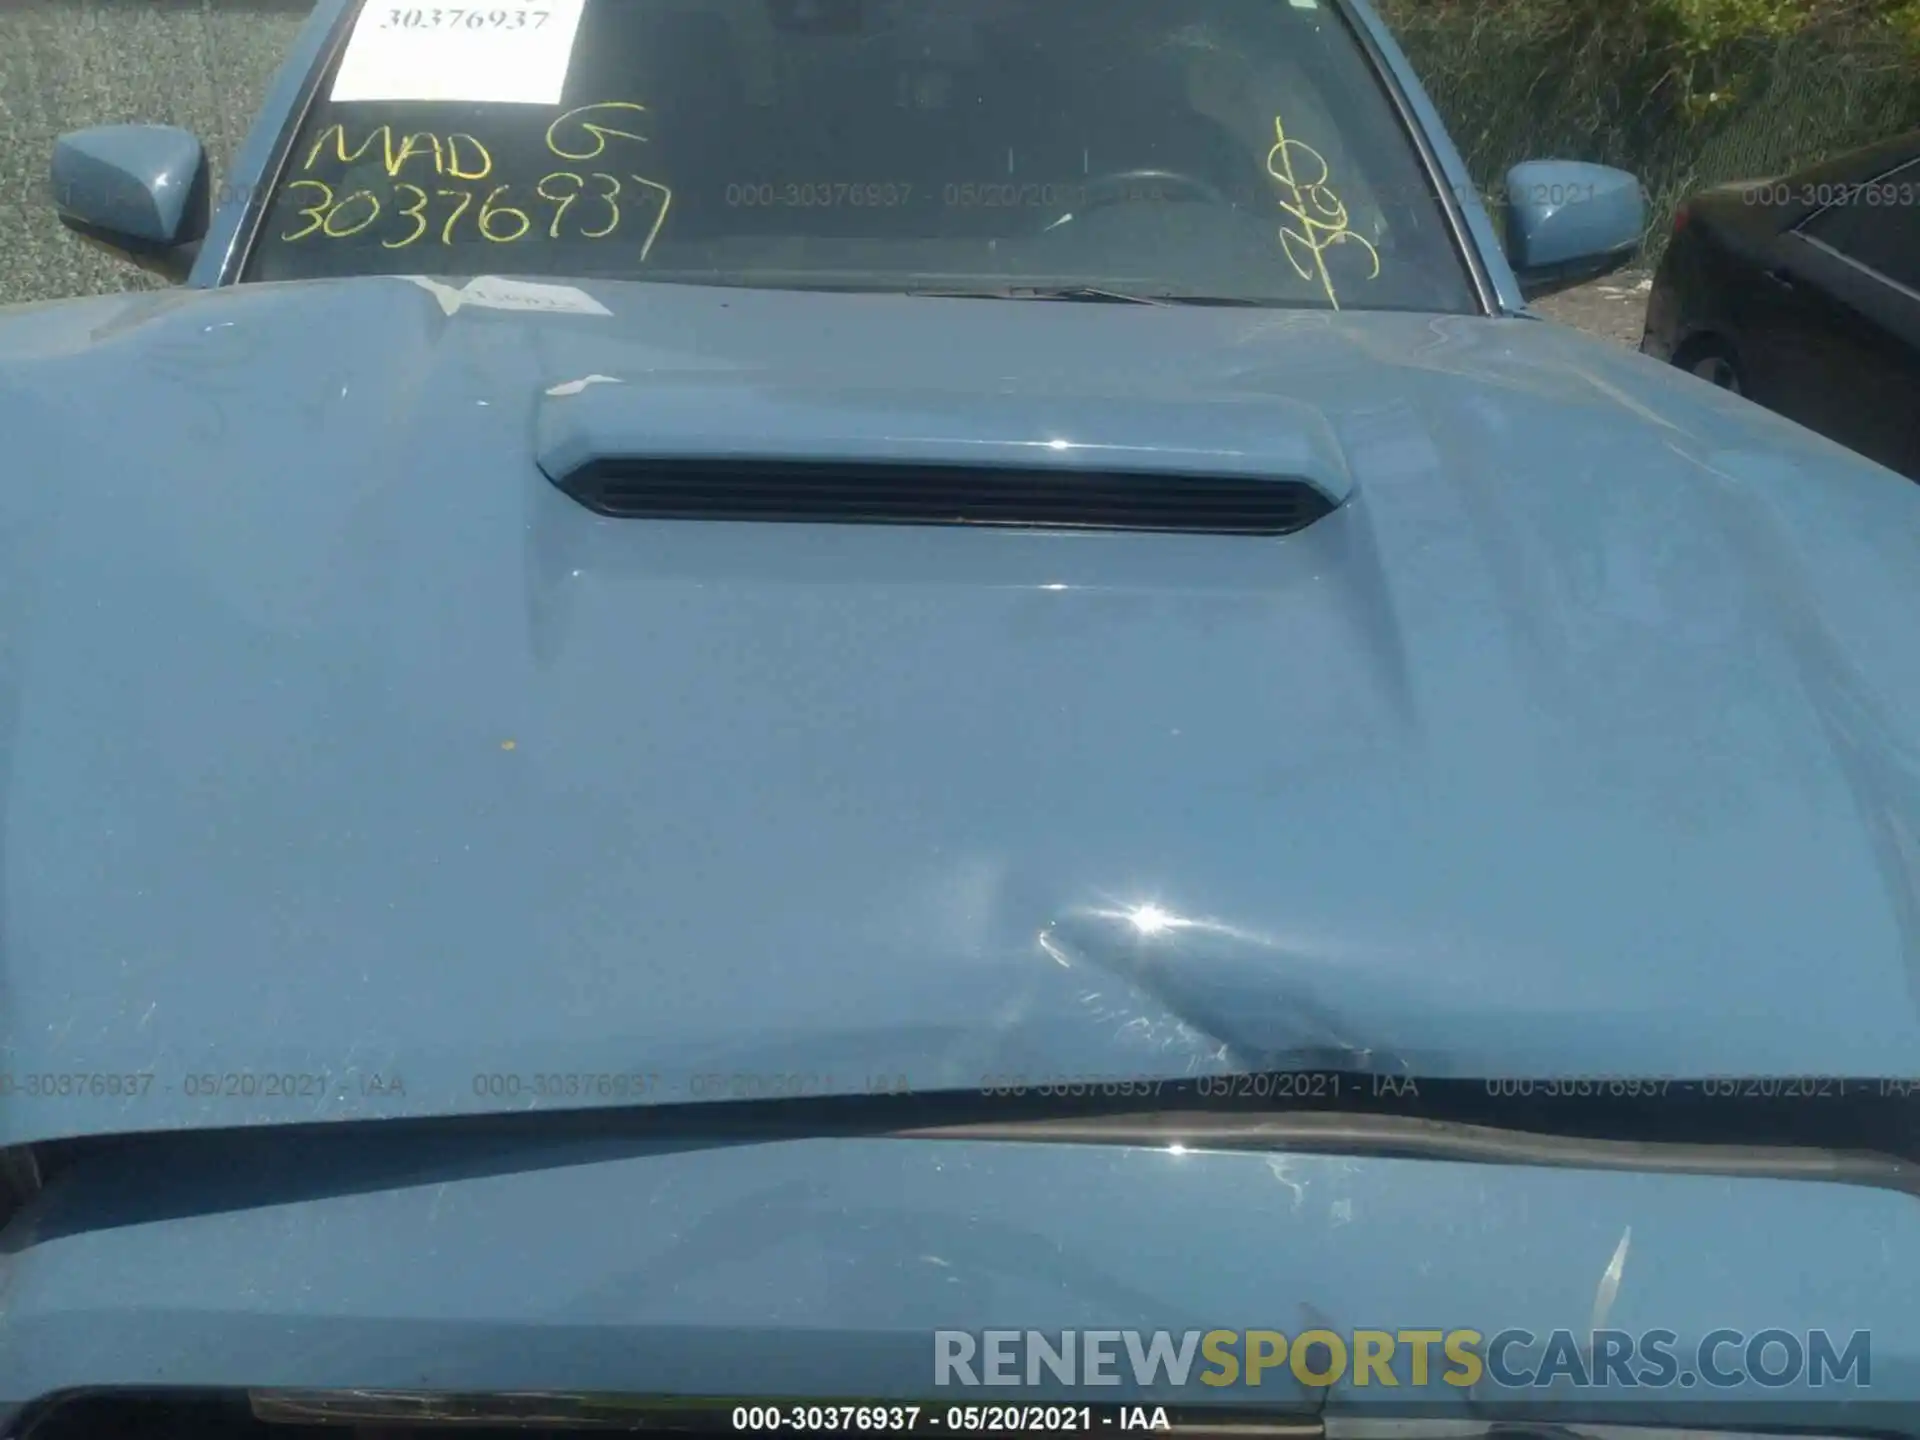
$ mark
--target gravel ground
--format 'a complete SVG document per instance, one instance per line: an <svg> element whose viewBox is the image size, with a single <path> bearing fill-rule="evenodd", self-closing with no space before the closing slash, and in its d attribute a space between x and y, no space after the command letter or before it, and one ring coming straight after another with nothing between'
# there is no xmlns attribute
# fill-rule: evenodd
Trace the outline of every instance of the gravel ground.
<svg viewBox="0 0 1920 1440"><path fill-rule="evenodd" d="M1593 283L1538 301L1534 308L1547 318L1638 349L1642 335L1648 294L1652 283L1651 273L1643 271L1623 271Z"/></svg>
<svg viewBox="0 0 1920 1440"><path fill-rule="evenodd" d="M154 288L162 283L112 259L63 231L48 204L46 171L55 135L69 128L126 121L178 124L193 130L207 143L217 182L243 137L270 79L312 5L312 0L0 0L0 304L51 299L108 291Z"/></svg>

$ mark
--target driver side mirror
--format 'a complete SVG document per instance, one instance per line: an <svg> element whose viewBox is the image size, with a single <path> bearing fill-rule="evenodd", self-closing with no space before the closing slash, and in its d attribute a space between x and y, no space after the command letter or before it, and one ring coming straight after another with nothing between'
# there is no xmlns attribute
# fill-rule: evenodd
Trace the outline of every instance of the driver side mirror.
<svg viewBox="0 0 1920 1440"><path fill-rule="evenodd" d="M1596 279L1626 265L1638 251L1644 237L1647 207L1641 185L1634 175L1610 167L1569 161L1536 161L1517 165L1507 174L1505 247L1524 294L1529 300Z"/></svg>
<svg viewBox="0 0 1920 1440"><path fill-rule="evenodd" d="M171 126L114 125L69 132L57 140L51 168L54 205L63 225L85 239L146 270L178 283L187 278L212 219L210 169L202 143L191 133Z"/></svg>

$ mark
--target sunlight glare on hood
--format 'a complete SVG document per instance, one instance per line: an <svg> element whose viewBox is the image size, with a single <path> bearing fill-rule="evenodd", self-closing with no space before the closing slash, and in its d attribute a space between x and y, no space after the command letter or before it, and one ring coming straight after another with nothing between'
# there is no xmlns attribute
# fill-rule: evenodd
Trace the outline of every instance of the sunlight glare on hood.
<svg viewBox="0 0 1920 1440"><path fill-rule="evenodd" d="M1155 905L1150 903L1137 906L1127 914L1127 918L1142 936L1154 936L1178 927L1182 922L1175 916Z"/></svg>

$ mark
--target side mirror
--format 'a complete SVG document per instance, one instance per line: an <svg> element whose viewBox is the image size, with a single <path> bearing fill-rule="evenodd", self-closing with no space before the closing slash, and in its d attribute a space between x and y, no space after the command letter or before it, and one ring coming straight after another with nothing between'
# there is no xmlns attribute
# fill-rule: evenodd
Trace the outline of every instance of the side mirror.
<svg viewBox="0 0 1920 1440"><path fill-rule="evenodd" d="M142 268L176 282L186 280L212 219L209 165L201 141L185 130L166 126L113 125L70 132L57 139L51 169L54 205L63 224L75 233Z"/></svg>
<svg viewBox="0 0 1920 1440"><path fill-rule="evenodd" d="M1535 161L1517 165L1508 173L1506 185L1506 250L1524 294L1530 299L1581 284L1621 268L1636 254L1644 237L1647 208L1642 186L1634 175L1606 166L1567 161Z"/></svg>

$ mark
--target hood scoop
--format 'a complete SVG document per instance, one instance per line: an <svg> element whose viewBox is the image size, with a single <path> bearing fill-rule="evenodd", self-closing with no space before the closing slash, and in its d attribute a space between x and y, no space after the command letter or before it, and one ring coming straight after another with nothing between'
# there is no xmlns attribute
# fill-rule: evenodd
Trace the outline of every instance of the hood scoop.
<svg viewBox="0 0 1920 1440"><path fill-rule="evenodd" d="M537 464L559 489L596 514L621 519L970 527L1268 537L1296 533L1339 508L1353 489L1344 456L1326 420L1314 409L1288 401L1172 405L1082 397L1040 401L1004 394L896 394L730 382L707 377L556 387L542 396L537 424Z"/></svg>
<svg viewBox="0 0 1920 1440"><path fill-rule="evenodd" d="M1303 529L1336 508L1318 489L1300 480L1112 472L1072 468L1011 468L741 459L655 459L599 460L567 475L559 487L595 512L616 518L1167 532L1211 535L1280 536Z"/></svg>

